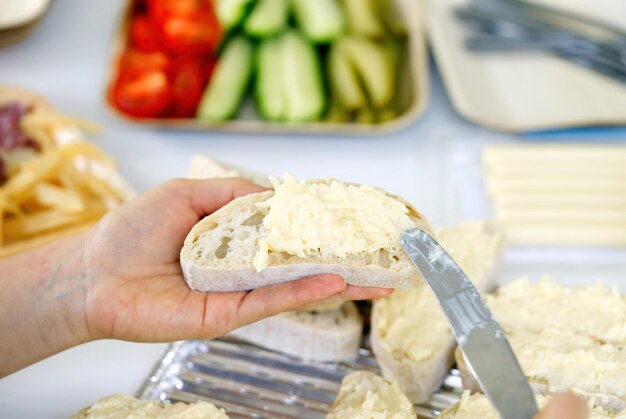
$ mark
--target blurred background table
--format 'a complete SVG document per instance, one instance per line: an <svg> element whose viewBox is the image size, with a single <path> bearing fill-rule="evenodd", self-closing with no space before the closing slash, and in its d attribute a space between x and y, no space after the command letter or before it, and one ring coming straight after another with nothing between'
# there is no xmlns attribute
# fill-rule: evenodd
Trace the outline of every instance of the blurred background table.
<svg viewBox="0 0 626 419"><path fill-rule="evenodd" d="M122 173L140 193L170 178L185 176L192 154L199 153L257 171L279 175L286 171L300 178L327 176L376 185L403 196L428 216L435 226L459 221L446 215L445 200L444 160L450 145L457 141L482 143L515 141L515 137L490 132L464 121L452 111L436 69L432 65L428 108L421 118L402 131L389 135L373 137L360 137L273 135L248 135L150 130L120 120L107 109L104 100L105 79L109 62L109 45L124 4L123 0L89 2L77 0L56 0L37 31L22 42L0 50L0 83L25 86L45 96L61 111L93 120L104 126L104 132L92 139L117 160ZM0 381L0 418L36 417L64 418L105 395L119 392L134 393L157 359L165 345L98 341L69 350L10 376ZM512 277L524 268L508 266L505 274ZM598 278L607 279L608 272L598 272ZM619 272L619 266L610 272Z"/></svg>

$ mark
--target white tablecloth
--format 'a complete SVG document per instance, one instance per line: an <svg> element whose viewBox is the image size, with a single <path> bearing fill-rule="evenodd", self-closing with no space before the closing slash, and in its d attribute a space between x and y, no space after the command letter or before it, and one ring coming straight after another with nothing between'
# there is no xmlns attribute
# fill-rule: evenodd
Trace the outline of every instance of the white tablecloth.
<svg viewBox="0 0 626 419"><path fill-rule="evenodd" d="M48 15L34 34L19 44L0 50L0 83L21 85L40 92L62 111L95 120L104 126L105 131L93 140L117 159L122 173L138 191L143 191L169 178L184 176L193 153L203 153L240 166L277 175L287 171L300 178L329 176L376 185L401 195L413 203L436 225L455 222L455 212L446 207L445 160L451 145L461 142L466 144L499 141L512 141L511 137L490 133L461 120L452 110L437 75L431 70L431 90L428 109L420 120L398 133L381 137L360 138L327 136L265 135L228 135L216 133L161 131L146 129L124 122L107 110L103 98L112 35L123 6L123 0L86 1L82 0L55 0ZM118 392L135 393L165 345L99 341L69 350L12 375L0 381L0 418L63 418L105 395ZM512 277L528 270L528 265L506 267L503 276ZM602 273L607 275L623 272L623 264ZM534 266L532 271L538 275L542 268Z"/></svg>

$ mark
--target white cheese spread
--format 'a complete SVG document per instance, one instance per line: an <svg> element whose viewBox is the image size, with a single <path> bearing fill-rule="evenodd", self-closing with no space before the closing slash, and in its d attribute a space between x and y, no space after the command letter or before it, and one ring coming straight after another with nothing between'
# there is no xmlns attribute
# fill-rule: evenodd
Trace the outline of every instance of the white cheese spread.
<svg viewBox="0 0 626 419"><path fill-rule="evenodd" d="M267 201L256 205L267 210L263 223L267 233L258 242L258 251L254 259L254 265L258 272L267 267L269 252L282 252L300 257L318 255L327 260L341 259L353 254L377 252L382 249L393 251L400 251L399 235L405 230L415 226L409 215L409 210L405 204L381 191L366 185L350 185L334 180L329 183L311 183L303 181L299 182L289 175L285 175L283 184L274 178L270 178L275 190L274 195Z"/></svg>
<svg viewBox="0 0 626 419"><path fill-rule="evenodd" d="M72 416L72 419L126 419L130 418L139 419L229 419L224 411L207 402L199 402L190 404L180 403L171 404L153 400L139 400L129 395L118 394L103 398L89 407Z"/></svg>

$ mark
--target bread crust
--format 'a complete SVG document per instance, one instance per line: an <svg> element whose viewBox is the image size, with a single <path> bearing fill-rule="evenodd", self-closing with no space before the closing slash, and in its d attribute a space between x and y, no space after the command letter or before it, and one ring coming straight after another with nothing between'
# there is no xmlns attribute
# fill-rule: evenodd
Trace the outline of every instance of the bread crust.
<svg viewBox="0 0 626 419"><path fill-rule="evenodd" d="M307 360L322 361L347 361L356 358L362 335L363 321L355 304L351 302L346 302L343 307L337 310L344 310L347 320L343 325L334 327L322 327L300 321L291 313L282 313L259 321L235 330L228 335L257 345L266 348ZM309 312L298 314L302 316L316 316Z"/></svg>
<svg viewBox="0 0 626 419"><path fill-rule="evenodd" d="M322 274L334 274L342 276L348 284L360 286L404 289L415 288L421 284L421 277L406 255L401 255L401 269L394 271L376 265L360 266L352 266L345 264L316 262L307 262L276 265L269 264L267 268L258 273L252 265L229 268L205 266L196 264L191 254L191 246L198 235L207 230L213 225L229 218L229 215L250 205L268 200L273 195L274 191L265 191L238 198L202 220L195 225L187 237L180 258L184 279L193 290L225 292L249 290L269 285L287 282L308 276ZM415 227L431 231L431 227L425 217L402 198L383 192L406 205L410 216L415 222ZM310 183L330 183L332 179L307 181Z"/></svg>

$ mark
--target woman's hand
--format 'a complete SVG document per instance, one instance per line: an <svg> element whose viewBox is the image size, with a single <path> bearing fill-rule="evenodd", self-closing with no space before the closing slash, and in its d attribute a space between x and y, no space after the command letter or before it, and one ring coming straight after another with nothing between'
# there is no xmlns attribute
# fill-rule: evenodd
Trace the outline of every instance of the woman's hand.
<svg viewBox="0 0 626 419"><path fill-rule="evenodd" d="M106 216L86 238L86 265L92 282L87 294L86 309L86 323L91 338L111 337L120 339L140 341L169 341L187 338L214 338L240 326L283 311L290 310L339 294L345 299L363 299L378 298L390 294L389 290L360 288L346 285L340 276L323 275L263 288L248 292L208 293L191 290L183 280L179 256L185 237L197 222L235 198L249 193L263 191L261 187L240 179L217 179L213 180L174 180L150 191Z"/></svg>
<svg viewBox="0 0 626 419"><path fill-rule="evenodd" d="M283 311L295 309L321 300L372 299L389 295L391 290L347 286L340 276L322 275L258 289L249 292L207 293L191 290L184 281L179 260L179 254L186 236L195 223L239 196L263 189L239 178L215 180L173 180L138 197L110 213L85 235L64 240L5 259L0 261L0 341L0 377L67 348L95 339L110 338L138 341L169 341L192 338L214 338L240 326Z"/></svg>

